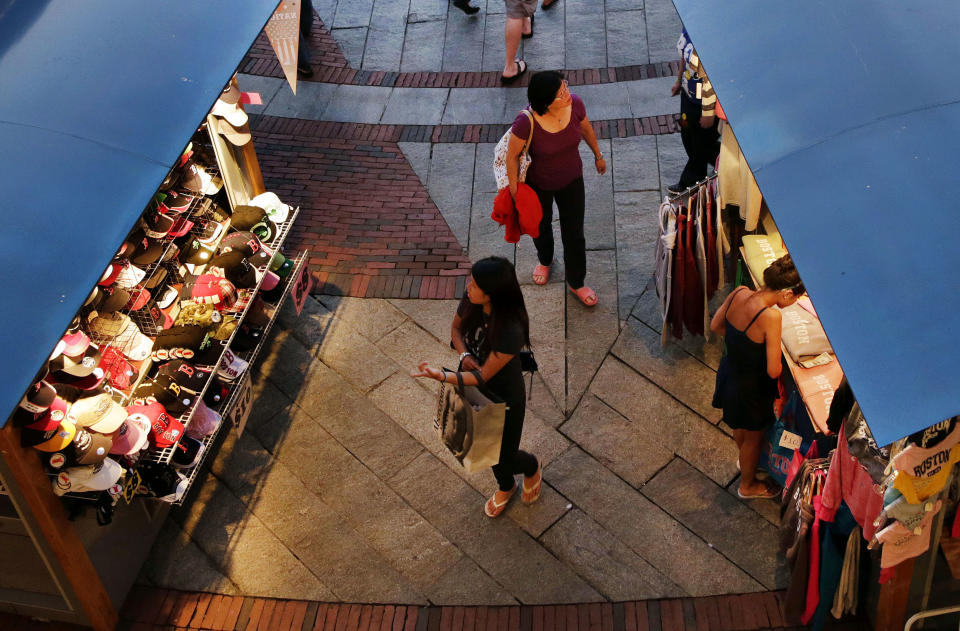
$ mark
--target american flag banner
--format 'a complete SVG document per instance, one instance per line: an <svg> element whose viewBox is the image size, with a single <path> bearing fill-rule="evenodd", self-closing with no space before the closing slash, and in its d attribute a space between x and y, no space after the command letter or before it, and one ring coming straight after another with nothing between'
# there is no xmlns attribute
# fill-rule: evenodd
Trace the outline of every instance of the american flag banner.
<svg viewBox="0 0 960 631"><path fill-rule="evenodd" d="M296 94L298 49L299 41L299 21L301 0L282 0L266 25L265 30L293 92Z"/></svg>

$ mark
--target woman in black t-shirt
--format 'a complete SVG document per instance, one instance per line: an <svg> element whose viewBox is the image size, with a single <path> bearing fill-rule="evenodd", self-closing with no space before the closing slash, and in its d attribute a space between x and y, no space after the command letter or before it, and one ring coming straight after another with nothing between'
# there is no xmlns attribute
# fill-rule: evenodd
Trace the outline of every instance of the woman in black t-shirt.
<svg viewBox="0 0 960 631"><path fill-rule="evenodd" d="M514 476L521 472L524 476L522 501L528 505L539 498L542 486L540 463L536 457L519 449L525 411L525 388L522 375L519 353L524 346L529 347L529 323L523 297L512 264L502 257L487 257L472 265L471 278L452 324L451 337L454 348L461 353L462 378L465 385L481 386L507 404L499 463L492 468L500 489L486 502L484 510L489 517L496 517L502 512L517 489ZM457 383L457 375L421 362L413 376L430 378L450 383ZM483 382L479 382L470 370L480 370Z"/></svg>

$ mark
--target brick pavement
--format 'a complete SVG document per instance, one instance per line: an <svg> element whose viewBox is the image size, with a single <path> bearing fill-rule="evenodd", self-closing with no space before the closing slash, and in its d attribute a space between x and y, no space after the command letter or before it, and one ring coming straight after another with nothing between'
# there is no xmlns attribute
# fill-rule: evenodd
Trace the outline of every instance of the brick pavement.
<svg viewBox="0 0 960 631"><path fill-rule="evenodd" d="M137 587L131 594L120 613L120 630L135 631L470 631L743 631L799 629L804 627L790 627L783 621L779 592L694 598L547 606L475 607L453 606L435 607L327 603L232 596ZM81 628L74 625L38 623L14 616L0 614L0 627L24 630L69 631ZM831 625L834 630L857 630L866 628L863 624L853 621Z"/></svg>

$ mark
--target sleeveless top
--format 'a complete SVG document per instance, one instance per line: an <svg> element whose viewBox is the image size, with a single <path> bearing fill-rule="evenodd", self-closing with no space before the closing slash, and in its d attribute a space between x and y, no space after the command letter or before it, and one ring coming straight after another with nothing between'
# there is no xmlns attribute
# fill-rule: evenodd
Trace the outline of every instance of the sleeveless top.
<svg viewBox="0 0 960 631"><path fill-rule="evenodd" d="M713 406L724 410L724 420L731 428L757 430L774 421L773 402L778 397L777 380L770 378L767 373L766 342L756 342L747 337L747 332L756 320L769 307L765 307L758 311L742 331L733 326L725 316L725 336L726 352L721 361L718 371Z"/></svg>

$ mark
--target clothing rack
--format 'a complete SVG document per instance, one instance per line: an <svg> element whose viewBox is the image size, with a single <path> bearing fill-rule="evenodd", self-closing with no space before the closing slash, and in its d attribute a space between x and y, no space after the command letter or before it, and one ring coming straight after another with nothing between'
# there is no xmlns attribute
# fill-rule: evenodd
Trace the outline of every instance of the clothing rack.
<svg viewBox="0 0 960 631"><path fill-rule="evenodd" d="M668 200L671 202L677 201L688 198L695 192L697 192L701 188L717 178L717 173L715 173L697 182L686 189L678 193L668 195Z"/></svg>

